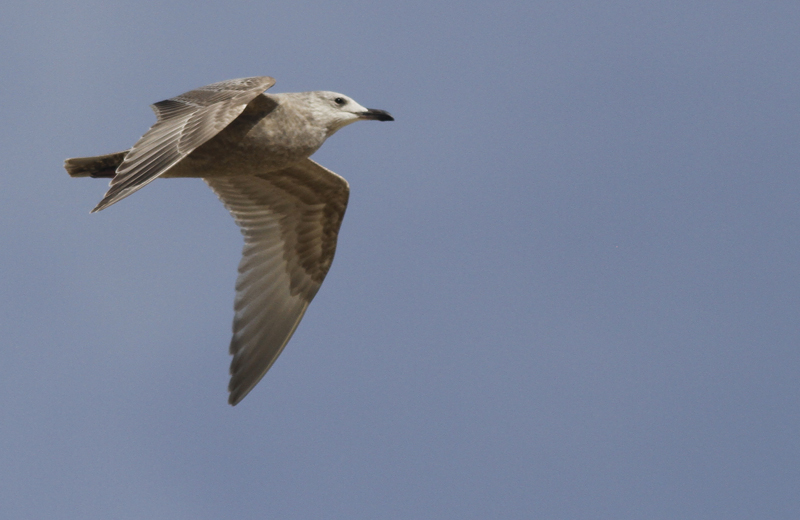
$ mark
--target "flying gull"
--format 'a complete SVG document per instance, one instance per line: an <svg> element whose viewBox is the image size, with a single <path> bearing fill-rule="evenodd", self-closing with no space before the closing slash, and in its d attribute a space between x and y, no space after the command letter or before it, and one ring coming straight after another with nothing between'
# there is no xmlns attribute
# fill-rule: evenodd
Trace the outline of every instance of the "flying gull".
<svg viewBox="0 0 800 520"><path fill-rule="evenodd" d="M387 111L365 108L343 94L324 91L270 94L264 92L276 83L272 77L251 77L211 84L152 105L158 120L129 150L101 156L67 159L64 166L72 177L111 178L110 188L92 212L99 211L123 199L159 177L200 177L210 186L241 228L245 243L236 281L229 391L229 404L237 405L268 371L291 337L330 268L349 195L348 181L309 158L328 138L344 126L360 120L394 121Z"/></svg>

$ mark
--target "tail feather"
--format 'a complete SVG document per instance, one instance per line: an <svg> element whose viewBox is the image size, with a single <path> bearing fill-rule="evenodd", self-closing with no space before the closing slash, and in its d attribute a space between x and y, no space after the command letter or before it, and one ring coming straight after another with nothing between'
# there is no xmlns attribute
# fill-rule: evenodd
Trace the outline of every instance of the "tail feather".
<svg viewBox="0 0 800 520"><path fill-rule="evenodd" d="M129 150L124 151L100 156L90 157L72 158L65 160L64 166L71 177L114 178L116 170L123 161Z"/></svg>

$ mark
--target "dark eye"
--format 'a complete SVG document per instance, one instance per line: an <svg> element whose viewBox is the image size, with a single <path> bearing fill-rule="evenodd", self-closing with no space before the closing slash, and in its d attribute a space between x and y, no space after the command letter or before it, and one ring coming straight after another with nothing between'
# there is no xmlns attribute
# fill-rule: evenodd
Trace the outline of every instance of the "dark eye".
<svg viewBox="0 0 800 520"><path fill-rule="evenodd" d="M334 100L336 104L341 106L347 103L345 99L341 97L338 97L334 99Z"/></svg>

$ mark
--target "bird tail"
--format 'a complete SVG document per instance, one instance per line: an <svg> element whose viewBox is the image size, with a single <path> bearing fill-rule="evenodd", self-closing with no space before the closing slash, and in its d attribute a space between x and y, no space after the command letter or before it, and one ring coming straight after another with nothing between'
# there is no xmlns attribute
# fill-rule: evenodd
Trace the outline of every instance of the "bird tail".
<svg viewBox="0 0 800 520"><path fill-rule="evenodd" d="M116 170L123 161L129 150L124 151L100 156L65 159L64 167L71 177L114 178Z"/></svg>

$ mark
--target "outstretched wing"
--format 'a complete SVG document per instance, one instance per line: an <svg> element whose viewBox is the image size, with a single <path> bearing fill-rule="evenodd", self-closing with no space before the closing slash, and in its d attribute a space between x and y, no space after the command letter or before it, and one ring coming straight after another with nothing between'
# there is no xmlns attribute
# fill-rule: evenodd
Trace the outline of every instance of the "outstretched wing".
<svg viewBox="0 0 800 520"><path fill-rule="evenodd" d="M137 191L176 164L199 146L213 137L240 115L248 103L276 82L272 77L252 77L225 81L212 84L151 105L158 120L134 145L118 168L106 194L92 212L99 211Z"/></svg>
<svg viewBox="0 0 800 520"><path fill-rule="evenodd" d="M232 355L229 403L235 406L256 385L272 365L291 337L329 269L335 252L338 233L349 197L349 187L345 179L307 158L297 165L275 172L254 176L237 176L204 179L228 209L241 229L245 242L237 280L234 308L233 335L229 350Z"/></svg>

